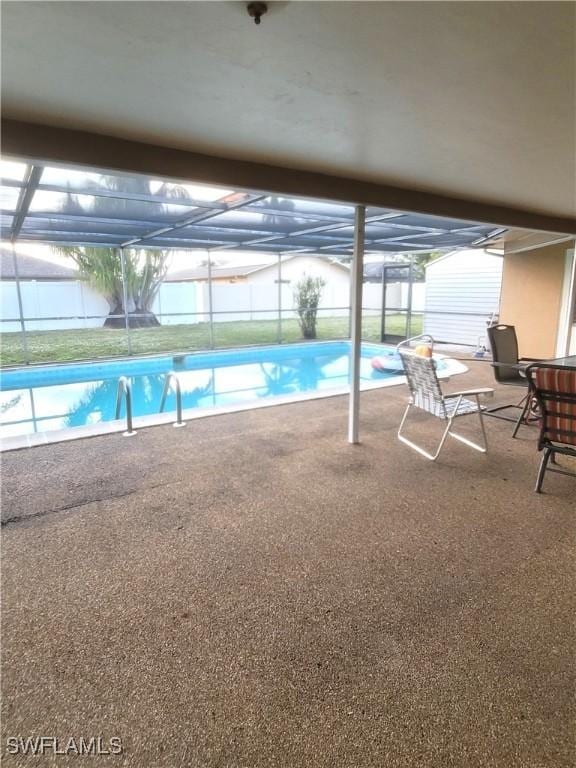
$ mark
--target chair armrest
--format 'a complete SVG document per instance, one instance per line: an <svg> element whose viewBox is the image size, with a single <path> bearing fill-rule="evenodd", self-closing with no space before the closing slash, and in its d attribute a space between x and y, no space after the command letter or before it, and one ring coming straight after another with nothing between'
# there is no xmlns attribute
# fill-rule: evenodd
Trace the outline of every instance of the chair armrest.
<svg viewBox="0 0 576 768"><path fill-rule="evenodd" d="M493 388L486 387L480 388L455 392L444 395L444 399L448 399L456 397L477 395L484 394L493 394L495 390Z"/></svg>

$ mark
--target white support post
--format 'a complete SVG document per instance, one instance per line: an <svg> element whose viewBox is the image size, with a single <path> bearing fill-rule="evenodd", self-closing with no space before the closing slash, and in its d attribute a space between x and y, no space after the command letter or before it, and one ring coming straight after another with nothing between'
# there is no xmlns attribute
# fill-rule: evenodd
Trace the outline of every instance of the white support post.
<svg viewBox="0 0 576 768"><path fill-rule="evenodd" d="M354 253L351 276L351 320L350 387L348 441L352 444L359 444L360 384L361 344L362 328L362 301L365 223L365 207L358 204L356 208L354 244Z"/></svg>

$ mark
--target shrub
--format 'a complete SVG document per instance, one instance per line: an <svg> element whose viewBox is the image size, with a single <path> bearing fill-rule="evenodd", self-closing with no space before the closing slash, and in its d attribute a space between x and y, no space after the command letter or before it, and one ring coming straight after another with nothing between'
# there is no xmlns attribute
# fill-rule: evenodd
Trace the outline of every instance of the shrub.
<svg viewBox="0 0 576 768"><path fill-rule="evenodd" d="M322 277L314 277L304 274L297 283L294 290L294 300L298 316L298 320L302 334L305 339L316 339L316 327L318 307L322 296L322 290L327 283Z"/></svg>

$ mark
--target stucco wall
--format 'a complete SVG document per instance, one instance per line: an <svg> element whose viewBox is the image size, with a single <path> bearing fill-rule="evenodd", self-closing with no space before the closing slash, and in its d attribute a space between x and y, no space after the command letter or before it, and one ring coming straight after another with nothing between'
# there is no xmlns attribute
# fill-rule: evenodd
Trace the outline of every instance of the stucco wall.
<svg viewBox="0 0 576 768"><path fill-rule="evenodd" d="M528 357L554 357L559 324L567 248L565 244L558 244L519 254L505 254L503 267L500 312L500 322L515 325L518 338L520 355Z"/></svg>

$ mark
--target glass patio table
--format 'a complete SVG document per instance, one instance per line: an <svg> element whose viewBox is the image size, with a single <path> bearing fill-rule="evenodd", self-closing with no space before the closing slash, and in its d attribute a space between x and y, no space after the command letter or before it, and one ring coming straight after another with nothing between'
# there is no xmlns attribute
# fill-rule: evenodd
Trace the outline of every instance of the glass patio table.
<svg viewBox="0 0 576 768"><path fill-rule="evenodd" d="M572 369L576 369L576 355L572 355L565 357L546 361L546 365L554 367Z"/></svg>

